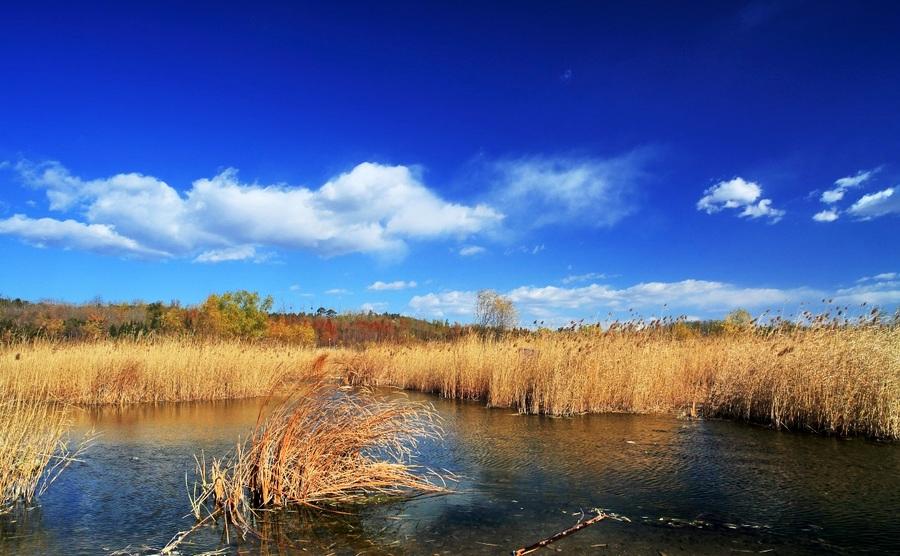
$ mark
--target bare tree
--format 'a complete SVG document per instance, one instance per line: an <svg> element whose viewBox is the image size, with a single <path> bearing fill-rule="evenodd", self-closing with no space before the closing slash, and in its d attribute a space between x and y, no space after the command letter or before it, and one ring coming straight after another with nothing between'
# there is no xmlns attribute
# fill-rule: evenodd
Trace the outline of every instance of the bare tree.
<svg viewBox="0 0 900 556"><path fill-rule="evenodd" d="M514 328L518 323L518 316L516 308L510 299L492 290L481 290L477 293L475 313L475 319L477 324L485 327L505 329Z"/></svg>

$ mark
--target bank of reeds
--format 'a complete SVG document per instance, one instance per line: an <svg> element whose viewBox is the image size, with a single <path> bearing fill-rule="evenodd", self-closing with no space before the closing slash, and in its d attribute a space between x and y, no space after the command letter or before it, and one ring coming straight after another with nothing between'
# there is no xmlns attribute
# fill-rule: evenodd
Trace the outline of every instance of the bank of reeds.
<svg viewBox="0 0 900 556"><path fill-rule="evenodd" d="M322 351L285 345L273 346L259 343L234 341L207 341L188 339L158 339L141 341L104 341L71 343L37 341L0 347L0 399L45 400L83 405L234 399L265 396L274 384L305 376Z"/></svg>
<svg viewBox="0 0 900 556"><path fill-rule="evenodd" d="M485 339L473 335L457 342L407 346L374 346L343 361L349 378L354 384L387 385L435 393L451 398L482 400L491 406L517 408L520 412L559 415L607 412L693 412L772 425L779 428L900 440L900 329L895 325L871 326L821 326L765 330L751 328L710 336L678 332L678 327L658 328L621 327L610 331L590 330L539 334L528 337Z"/></svg>
<svg viewBox="0 0 900 556"><path fill-rule="evenodd" d="M606 412L698 412L705 415L738 419L794 430L900 440L900 326L895 324L818 324L764 328L745 327L705 336L683 326L621 326L486 338L475 334L452 341L402 345L377 343L360 350L333 349L323 350L271 344L164 339L137 342L33 343L0 347L0 399L41 400L86 404L232 399L267 395L275 385L307 378L316 360L333 374L342 373L354 385L389 386L436 393L449 398L480 400L491 406L517 408L520 412L559 415Z"/></svg>
<svg viewBox="0 0 900 556"><path fill-rule="evenodd" d="M68 433L69 425L68 409L45 403L34 403L18 401L0 401L0 513L8 510L18 502L29 503L43 492L73 460L86 445L87 438L78 446L70 448Z"/></svg>
<svg viewBox="0 0 900 556"><path fill-rule="evenodd" d="M413 453L420 439L438 437L440 430L434 410L428 405L397 398L379 398L367 389L339 388L333 381L319 377L294 385L288 397L280 401L264 419L266 408L261 409L258 423L248 440L237 445L233 453L222 459L213 459L209 465L202 456L197 459L198 482L191 502L199 524L222 517L226 527L235 526L242 536L255 532L254 521L259 509L300 506L318 509L344 506L416 494L442 492L444 488L416 470L411 463ZM187 535L183 532L172 541L177 544Z"/></svg>

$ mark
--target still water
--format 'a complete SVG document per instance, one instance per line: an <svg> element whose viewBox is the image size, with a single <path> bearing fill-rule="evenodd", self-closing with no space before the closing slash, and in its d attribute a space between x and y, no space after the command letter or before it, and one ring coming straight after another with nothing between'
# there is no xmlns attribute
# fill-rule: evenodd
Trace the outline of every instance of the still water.
<svg viewBox="0 0 900 556"><path fill-rule="evenodd" d="M603 521L555 544L545 552L577 554L728 554L897 553L900 549L900 445L790 434L722 421L687 422L666 416L602 415L561 418L516 415L510 411L410 394L410 398L431 401L446 420L444 441L422 444L418 464L451 470L462 477L453 494L366 508L352 515L288 512L268 516L261 527L268 540L225 543L221 529L203 528L181 547L181 554L194 554L221 549L224 553L331 554L504 554L566 528L597 506L630 517L631 523ZM78 416L80 429L95 428L101 435L81 461L68 468L34 508L0 518L0 554L54 554L153 553L177 532L192 527L184 474L193 470L193 454L221 455L255 424L259 401L178 404L85 411Z"/></svg>

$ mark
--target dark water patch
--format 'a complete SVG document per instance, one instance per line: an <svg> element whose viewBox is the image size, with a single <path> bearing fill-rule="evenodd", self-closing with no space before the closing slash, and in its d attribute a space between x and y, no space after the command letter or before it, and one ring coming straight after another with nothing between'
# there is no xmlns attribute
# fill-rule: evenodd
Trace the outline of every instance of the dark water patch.
<svg viewBox="0 0 900 556"><path fill-rule="evenodd" d="M446 422L443 442L423 442L417 464L452 470L461 477L455 494L362 508L351 515L303 511L265 512L259 522L266 541L224 542L222 528L204 528L190 538L182 552L194 553L226 547L229 552L293 554L503 554L568 527L595 508L606 508L630 517L633 523L601 522L553 545L554 549L570 553L625 554L822 553L892 553L900 544L900 446L777 432L724 421L680 421L665 416L599 415L559 418L520 415L474 404L410 395L434 403ZM94 426L102 435L89 452L54 484L36 508L0 517L0 552L22 554L97 554L126 548L133 553L161 547L177 532L191 527L184 474L193 470L195 453L223 454L256 423L259 401L145 406L84 412L79 417L82 430Z"/></svg>

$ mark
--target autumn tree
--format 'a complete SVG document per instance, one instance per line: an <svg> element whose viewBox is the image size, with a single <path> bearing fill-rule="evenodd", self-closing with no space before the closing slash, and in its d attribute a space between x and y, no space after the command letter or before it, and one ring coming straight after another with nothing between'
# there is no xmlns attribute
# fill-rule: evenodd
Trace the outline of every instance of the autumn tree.
<svg viewBox="0 0 900 556"><path fill-rule="evenodd" d="M751 327L753 323L753 319L750 313L746 310L742 308L738 308L728 313L724 320L724 329L726 333L736 333L747 329Z"/></svg>
<svg viewBox="0 0 900 556"><path fill-rule="evenodd" d="M270 296L263 298L256 292L251 292L244 290L233 291L219 295L211 294L200 307L200 318L199 327L201 332L211 335L235 338L259 338L265 334L268 321L268 313L274 303Z"/></svg>
<svg viewBox="0 0 900 556"><path fill-rule="evenodd" d="M492 290L482 290L477 293L475 312L475 322L483 327L503 329L507 329L515 327L518 323L518 313L512 301L507 297L503 296Z"/></svg>
<svg viewBox="0 0 900 556"><path fill-rule="evenodd" d="M316 332L312 325L306 321L293 321L283 316L281 317L274 317L269 320L266 336L276 341L307 346L314 346L316 343Z"/></svg>

